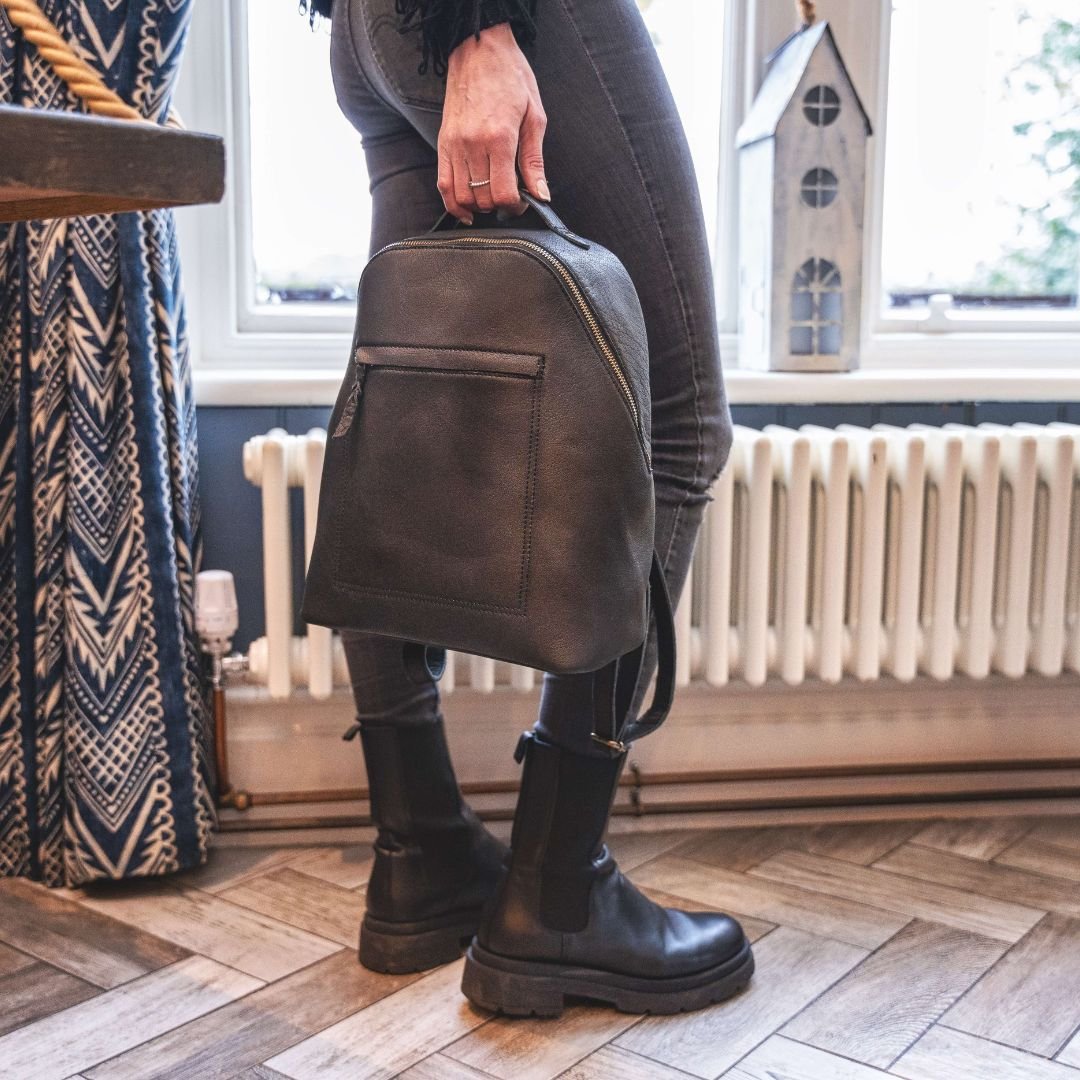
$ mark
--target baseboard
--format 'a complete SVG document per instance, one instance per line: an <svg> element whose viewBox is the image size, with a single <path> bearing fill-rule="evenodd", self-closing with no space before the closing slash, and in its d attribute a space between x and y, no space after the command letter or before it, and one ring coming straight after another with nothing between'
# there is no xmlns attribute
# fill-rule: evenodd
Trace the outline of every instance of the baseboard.
<svg viewBox="0 0 1080 1080"><path fill-rule="evenodd" d="M664 729L635 745L616 809L621 815L666 818L697 813L789 813L829 806L852 816L874 807L966 806L971 811L995 800L1023 804L1080 796L1080 677L1028 677L1018 680L1003 679L855 683L713 687L695 684L683 689ZM227 827L283 828L296 821L323 828L366 819L366 782L359 745L340 741L352 720L352 698L343 691L320 703L301 692L282 702L272 701L263 689L243 686L228 691L229 752L234 786L254 796L251 810L223 815ZM539 696L498 686L491 695L460 689L447 696L444 707L449 739L461 781L478 809L493 819L509 815L519 773L511 754L519 733L532 724Z"/></svg>

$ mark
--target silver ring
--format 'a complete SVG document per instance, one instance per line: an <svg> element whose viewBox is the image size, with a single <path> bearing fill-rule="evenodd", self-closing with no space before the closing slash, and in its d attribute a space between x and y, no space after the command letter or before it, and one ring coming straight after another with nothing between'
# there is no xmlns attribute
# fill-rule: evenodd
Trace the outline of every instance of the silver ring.
<svg viewBox="0 0 1080 1080"><path fill-rule="evenodd" d="M470 188L477 188L489 185L491 183L490 179L485 179L481 180L471 180L467 182Z"/></svg>

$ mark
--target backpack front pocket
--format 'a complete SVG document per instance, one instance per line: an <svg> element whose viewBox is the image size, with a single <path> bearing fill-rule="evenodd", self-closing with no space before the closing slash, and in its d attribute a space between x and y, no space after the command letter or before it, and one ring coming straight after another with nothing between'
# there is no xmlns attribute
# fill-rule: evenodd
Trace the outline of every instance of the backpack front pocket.
<svg viewBox="0 0 1080 1080"><path fill-rule="evenodd" d="M356 350L356 380L326 450L346 460L338 475L348 476L349 490L322 493L333 502L336 583L352 591L383 596L401 595L440 603L525 614L543 364L540 356L482 351L398 346L362 346Z"/></svg>

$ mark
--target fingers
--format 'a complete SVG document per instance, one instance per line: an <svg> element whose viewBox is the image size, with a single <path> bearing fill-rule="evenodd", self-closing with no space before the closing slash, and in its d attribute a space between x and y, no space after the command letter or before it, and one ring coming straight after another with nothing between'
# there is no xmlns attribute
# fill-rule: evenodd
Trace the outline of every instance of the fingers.
<svg viewBox="0 0 1080 1080"><path fill-rule="evenodd" d="M494 130L490 127L465 135L459 128L439 139L439 187L446 209L460 220L473 224L473 212L489 213L499 209L518 215L527 208L519 193L521 181L534 196L547 201L550 196L544 173L542 145L547 121L538 99L527 108L519 129ZM487 180L486 184L470 187L470 181ZM518 178L519 167L523 181Z"/></svg>
<svg viewBox="0 0 1080 1080"><path fill-rule="evenodd" d="M538 101L530 104L522 123L518 148L518 163L524 185L531 194L545 201L550 201L550 194L545 176L542 146L547 123L546 116Z"/></svg>
<svg viewBox="0 0 1080 1080"><path fill-rule="evenodd" d="M447 211L455 217L470 225L474 222L471 208L459 200L457 194L456 171L453 166L450 156L440 144L438 154L438 177L437 186Z"/></svg>
<svg viewBox="0 0 1080 1080"><path fill-rule="evenodd" d="M491 165L488 154L482 146L475 146L469 151L464 163L467 179L475 181L490 180ZM474 205L480 212L489 213L495 209L492 196L492 186L490 182L488 184L469 188Z"/></svg>
<svg viewBox="0 0 1080 1080"><path fill-rule="evenodd" d="M525 212L526 206L519 193L519 182L515 167L515 158L516 142L508 141L499 146L489 157L491 184L489 188L494 205L500 209L515 215Z"/></svg>

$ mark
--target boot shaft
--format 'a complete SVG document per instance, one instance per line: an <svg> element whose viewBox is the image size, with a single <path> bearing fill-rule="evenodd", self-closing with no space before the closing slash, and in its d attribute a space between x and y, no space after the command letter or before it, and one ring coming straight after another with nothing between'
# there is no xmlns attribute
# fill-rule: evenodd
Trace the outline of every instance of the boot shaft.
<svg viewBox="0 0 1080 1080"><path fill-rule="evenodd" d="M532 898L540 922L552 931L573 932L586 926L592 885L602 870L603 841L626 755L600 756L575 754L528 732L521 738L516 756L525 760L512 836L510 873Z"/></svg>
<svg viewBox="0 0 1080 1080"><path fill-rule="evenodd" d="M445 831L447 824L460 819L463 803L449 755L442 717L420 723L401 723L375 724L366 721L358 724L368 777L371 816L380 831L392 834L397 841L406 841Z"/></svg>

